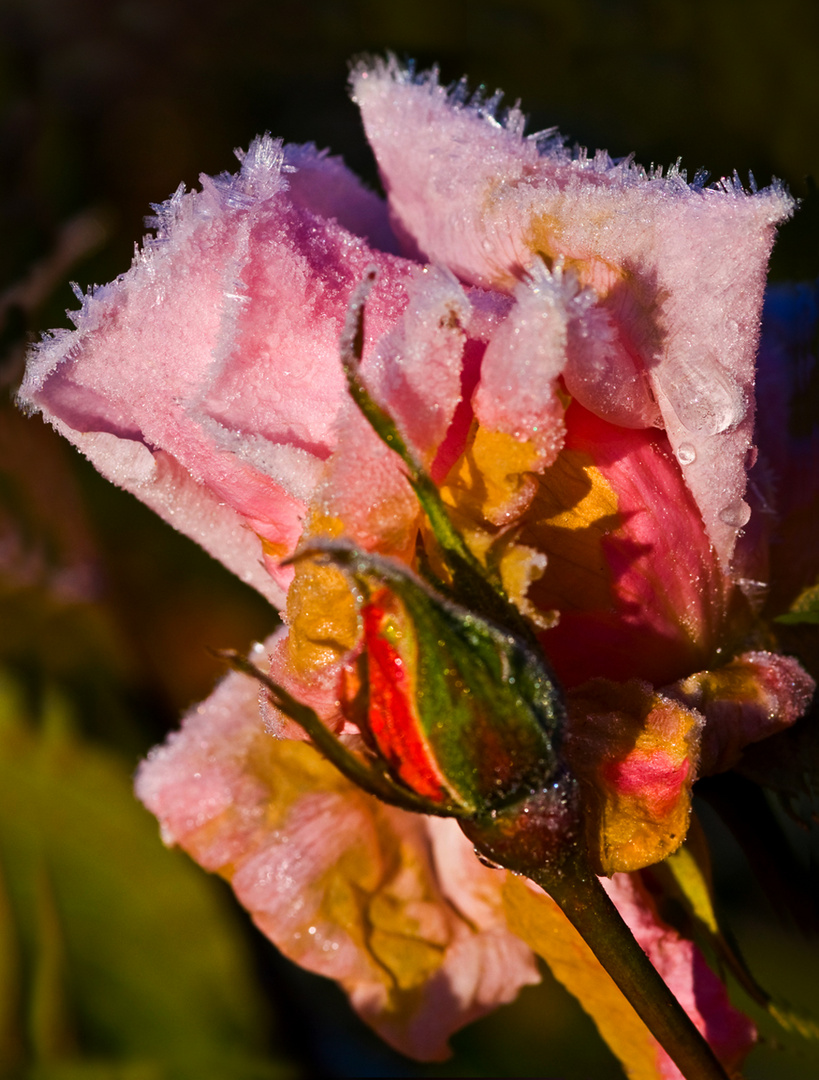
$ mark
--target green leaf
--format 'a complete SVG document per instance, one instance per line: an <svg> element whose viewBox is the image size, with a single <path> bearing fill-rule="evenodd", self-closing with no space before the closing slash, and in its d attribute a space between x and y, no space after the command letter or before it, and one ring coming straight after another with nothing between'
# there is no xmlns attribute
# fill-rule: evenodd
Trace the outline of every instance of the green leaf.
<svg viewBox="0 0 819 1080"><path fill-rule="evenodd" d="M26 1076L46 1080L115 1077L125 1080L189 1080L226 1077L251 1080L291 1075L284 1067L265 1059L265 1024L243 939L216 887L182 855L159 845L154 821L133 798L128 767L116 757L75 738L66 702L55 692L46 694L43 714L36 726L25 718L18 688L0 673L0 999L0 1074L26 1065Z"/></svg>
<svg viewBox="0 0 819 1080"><path fill-rule="evenodd" d="M778 616L773 621L786 625L819 624L819 583L805 589L792 604L788 612Z"/></svg>

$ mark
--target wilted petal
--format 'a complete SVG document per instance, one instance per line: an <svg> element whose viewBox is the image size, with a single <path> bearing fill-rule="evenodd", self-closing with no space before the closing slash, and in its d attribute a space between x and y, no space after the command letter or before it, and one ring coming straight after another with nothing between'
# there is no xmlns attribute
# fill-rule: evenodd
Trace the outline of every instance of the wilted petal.
<svg viewBox="0 0 819 1080"><path fill-rule="evenodd" d="M696 777L703 718L698 713L636 681L621 685L594 679L568 696L569 720L565 748L570 767L581 784L584 794L587 848L598 873L636 870L660 861L677 849L687 834L691 807L691 788Z"/></svg>
<svg viewBox="0 0 819 1080"><path fill-rule="evenodd" d="M673 448L686 464L686 477L723 565L729 562L738 531L748 522L745 464L753 429L753 367L766 265L776 223L788 216L794 204L778 186L748 197L736 182L690 187L677 169L649 174L629 161L615 164L606 153L572 158L559 141L523 137L523 117L513 109L502 125L482 102L464 104L463 87L451 94L438 84L436 73L416 78L393 62L356 69L352 87L379 164L397 235L410 241L407 249L451 267L465 282L509 288L538 255L550 262L562 257L584 285L591 285L617 324L619 344L632 354L650 382ZM605 398L597 395L597 405L606 409Z"/></svg>
<svg viewBox="0 0 819 1080"><path fill-rule="evenodd" d="M815 682L794 658L768 652L758 651L743 654L721 668L692 675L665 690L666 694L703 714L705 719L701 750L700 776L726 771L738 763L746 746L760 741L790 726L806 711L815 691Z"/></svg>
<svg viewBox="0 0 819 1080"><path fill-rule="evenodd" d="M137 782L138 795L159 818L165 843L178 843L206 868L226 876L258 925L287 956L311 970L338 980L363 1018L397 1049L427 1061L447 1056L447 1038L462 1025L515 996L520 987L538 980L530 951L504 927L500 894L503 878L477 864L464 837L426 819L385 806L353 787L306 742L273 739L264 729L259 713L257 686L242 676L230 674L207 701L188 715L182 730L143 764ZM452 884L445 884L450 860L456 875ZM476 864L471 873L463 867L467 853ZM458 908L449 895L457 893L464 907Z"/></svg>
<svg viewBox="0 0 819 1080"><path fill-rule="evenodd" d="M723 984L709 968L698 948L662 921L648 892L636 874L619 874L603 883L626 923L653 964L730 1074L738 1068L756 1041L756 1031L753 1022L732 1007ZM662 1050L658 1050L662 1080L682 1080L682 1074Z"/></svg>

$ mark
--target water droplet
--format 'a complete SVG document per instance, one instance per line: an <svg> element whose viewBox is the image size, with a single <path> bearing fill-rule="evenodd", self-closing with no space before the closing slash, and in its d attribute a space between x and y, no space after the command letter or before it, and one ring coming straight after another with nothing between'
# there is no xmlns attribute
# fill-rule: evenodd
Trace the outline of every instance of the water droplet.
<svg viewBox="0 0 819 1080"><path fill-rule="evenodd" d="M679 363L665 378L662 388L681 423L691 432L704 435L715 435L734 427L743 419L746 411L746 403L741 388L715 357L710 354L699 357L687 357L685 364Z"/></svg>
<svg viewBox="0 0 819 1080"><path fill-rule="evenodd" d="M696 460L697 454L695 447L690 443L682 443L677 450L677 457L680 463L684 466L690 465Z"/></svg>
<svg viewBox="0 0 819 1080"><path fill-rule="evenodd" d="M742 528L747 524L751 516L751 508L743 499L737 499L728 504L719 511L719 519L724 523L734 528Z"/></svg>
<svg viewBox="0 0 819 1080"><path fill-rule="evenodd" d="M486 856L476 847L473 849L476 856L483 865L491 869L503 869L503 867Z"/></svg>

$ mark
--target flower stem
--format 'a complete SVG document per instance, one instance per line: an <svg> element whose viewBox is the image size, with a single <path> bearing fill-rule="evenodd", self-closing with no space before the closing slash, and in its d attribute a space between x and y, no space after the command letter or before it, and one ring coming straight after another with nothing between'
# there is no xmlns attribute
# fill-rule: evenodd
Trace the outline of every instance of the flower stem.
<svg viewBox="0 0 819 1080"><path fill-rule="evenodd" d="M672 1059L687 1080L728 1080L727 1074L711 1049L639 945L594 873L571 863L560 870L530 875L557 903L656 1039Z"/></svg>

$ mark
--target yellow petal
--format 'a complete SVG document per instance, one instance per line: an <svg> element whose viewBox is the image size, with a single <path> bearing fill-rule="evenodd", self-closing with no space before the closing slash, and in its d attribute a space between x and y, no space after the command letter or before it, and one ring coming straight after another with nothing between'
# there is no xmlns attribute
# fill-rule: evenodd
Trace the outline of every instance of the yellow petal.
<svg viewBox="0 0 819 1080"><path fill-rule="evenodd" d="M296 564L295 575L287 596L286 620L290 627L288 642L289 659L295 672L301 676L309 675L318 668L338 662L356 643L359 633L356 603L346 578L337 568L303 558ZM305 538L336 538L344 533L344 525L339 519L324 515L312 517L305 531Z"/></svg>
<svg viewBox="0 0 819 1080"><path fill-rule="evenodd" d="M553 900L544 893L536 892L521 879L509 875L503 894L509 927L546 961L555 977L575 996L596 1024L601 1035L622 1064L629 1080L662 1080L659 1062L659 1046L587 945Z"/></svg>
<svg viewBox="0 0 819 1080"><path fill-rule="evenodd" d="M622 685L600 679L585 684L569 695L570 722L565 750L573 771L582 784L586 800L586 839L597 872L609 876L618 871L632 871L661 861L678 848L686 836L690 816L691 790L696 771L702 716L653 690L648 684L633 680Z"/></svg>

